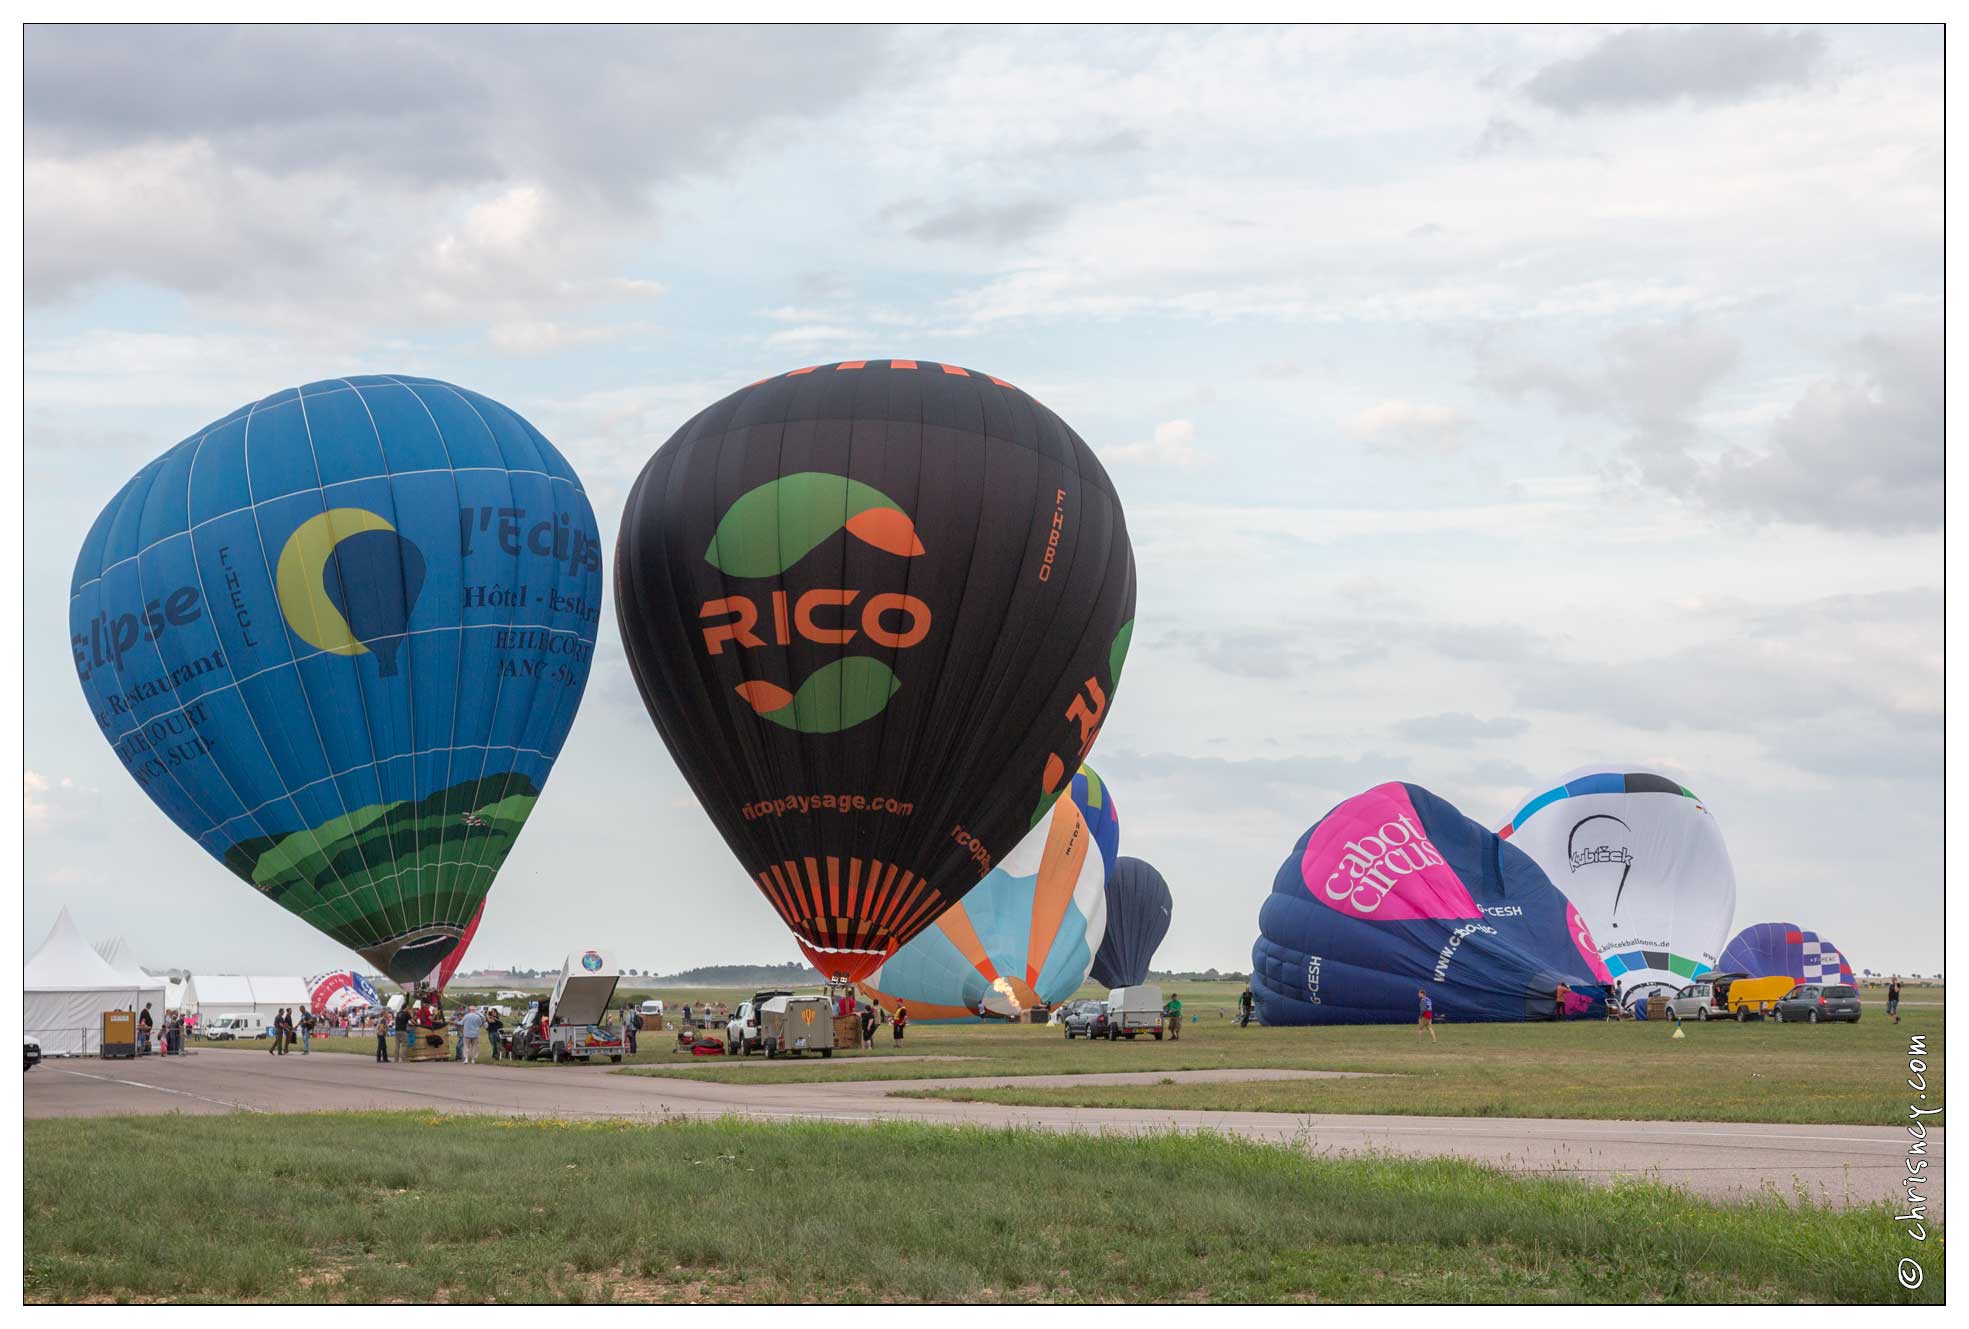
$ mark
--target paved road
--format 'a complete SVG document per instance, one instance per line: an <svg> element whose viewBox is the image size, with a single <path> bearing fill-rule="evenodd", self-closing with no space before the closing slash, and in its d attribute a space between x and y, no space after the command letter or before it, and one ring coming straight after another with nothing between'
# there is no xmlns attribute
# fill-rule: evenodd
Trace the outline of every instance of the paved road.
<svg viewBox="0 0 1969 1329"><path fill-rule="evenodd" d="M209 1050L183 1060L49 1062L26 1076L25 1112L30 1117L179 1112L198 1113L397 1109L527 1116L633 1118L742 1116L856 1122L889 1119L1125 1133L1204 1129L1326 1152L1462 1157L1519 1173L1561 1173L1599 1182L1644 1173L1715 1198L1773 1190L1790 1197L1798 1186L1834 1204L1896 1199L1908 1137L1901 1127L1823 1126L1345 1115L1006 1106L893 1097L898 1089L1328 1077L1337 1071L1219 1070L821 1083L718 1083L608 1073L604 1068L469 1066L452 1063L381 1064L350 1054L276 1058L260 1053ZM1928 1175L1940 1182L1944 1131L1931 1131ZM1943 1204L1936 1184L1928 1212L1939 1217Z"/></svg>

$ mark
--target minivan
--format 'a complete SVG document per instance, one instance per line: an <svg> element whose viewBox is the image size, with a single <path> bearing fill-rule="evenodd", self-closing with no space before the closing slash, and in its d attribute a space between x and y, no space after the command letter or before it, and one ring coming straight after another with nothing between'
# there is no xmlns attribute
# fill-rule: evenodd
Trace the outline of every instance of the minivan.
<svg viewBox="0 0 1969 1329"><path fill-rule="evenodd" d="M1776 1019L1781 1023L1859 1022L1861 1018L1861 1004L1856 987L1848 985L1805 984L1797 987L1777 1003L1775 1010Z"/></svg>

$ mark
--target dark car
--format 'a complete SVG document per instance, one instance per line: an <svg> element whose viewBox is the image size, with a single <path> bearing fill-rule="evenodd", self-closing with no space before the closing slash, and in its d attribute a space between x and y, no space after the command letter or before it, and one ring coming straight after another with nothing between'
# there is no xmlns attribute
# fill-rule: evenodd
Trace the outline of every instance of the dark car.
<svg viewBox="0 0 1969 1329"><path fill-rule="evenodd" d="M1077 1037L1108 1038L1108 1008L1106 1003L1098 1000L1084 999L1070 1003L1063 1009L1061 1021L1067 1040Z"/></svg>
<svg viewBox="0 0 1969 1329"><path fill-rule="evenodd" d="M40 1044L32 1036L24 1035L25 1066L23 1071L30 1071L44 1059Z"/></svg>
<svg viewBox="0 0 1969 1329"><path fill-rule="evenodd" d="M1861 1018L1861 1002L1856 988L1848 985L1833 985L1807 984L1798 986L1776 1003L1775 1018L1779 1023L1792 1022L1819 1023L1837 1021L1858 1023Z"/></svg>

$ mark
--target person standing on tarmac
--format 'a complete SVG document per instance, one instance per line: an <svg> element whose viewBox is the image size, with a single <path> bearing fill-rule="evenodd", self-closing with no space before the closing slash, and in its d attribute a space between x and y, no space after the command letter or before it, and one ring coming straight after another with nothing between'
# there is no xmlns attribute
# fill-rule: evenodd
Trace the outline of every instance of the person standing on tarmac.
<svg viewBox="0 0 1969 1329"><path fill-rule="evenodd" d="M396 1013L394 1020L395 1044L395 1061L402 1062L406 1061L410 1034L411 1018L409 1002L407 998Z"/></svg>

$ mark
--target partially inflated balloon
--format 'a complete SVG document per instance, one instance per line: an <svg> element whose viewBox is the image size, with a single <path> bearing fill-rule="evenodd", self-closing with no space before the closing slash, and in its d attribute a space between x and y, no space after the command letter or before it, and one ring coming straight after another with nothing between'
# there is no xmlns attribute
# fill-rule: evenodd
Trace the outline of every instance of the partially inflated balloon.
<svg viewBox="0 0 1969 1329"><path fill-rule="evenodd" d="M1112 876L1118 859L1119 835L1118 811L1112 787L1088 765L1083 764L1073 777L1071 784L1071 796L1089 825L1102 862L1104 876Z"/></svg>
<svg viewBox="0 0 1969 1329"><path fill-rule="evenodd" d="M824 974L863 977L973 888L1045 816L1094 742L1113 702L1134 613L1134 565L1120 505L1094 454L1057 416L1013 386L958 366L895 360L841 363L768 378L700 412L654 454L631 493L618 540L616 594L627 659L665 744L741 864Z"/></svg>
<svg viewBox="0 0 1969 1329"><path fill-rule="evenodd" d="M913 1021L959 1022L980 1020L979 1003L996 1015L1015 1018L1035 1008L1047 1008L1066 1000L1085 981L1105 928L1104 867L1077 800L1059 799L1045 824L1035 828L976 888L861 982L862 992L891 1010L905 1003Z"/></svg>
<svg viewBox="0 0 1969 1329"><path fill-rule="evenodd" d="M1251 984L1264 1024L1386 1023L1416 1020L1422 991L1428 992L1438 1016L1459 1021L1517 1021L1555 1018L1560 983L1566 984L1568 1015L1604 1014L1606 974L1581 916L1531 859L1444 801L1415 785L1388 782L1339 804L1302 836L1279 871L1261 911Z"/></svg>
<svg viewBox="0 0 1969 1329"><path fill-rule="evenodd" d="M383 1004L374 987L364 975L348 970L339 970L315 976L306 980L310 995L310 1008L317 1014L339 1015L368 1009Z"/></svg>
<svg viewBox="0 0 1969 1329"><path fill-rule="evenodd" d="M1816 933L1786 922L1754 924L1740 931L1724 949L1716 969L1726 972L1740 972L1752 977L1787 976L1801 984L1855 984L1855 977L1850 963L1834 945Z"/></svg>
<svg viewBox="0 0 1969 1329"><path fill-rule="evenodd" d="M1171 922L1173 900L1165 879L1152 865L1134 857L1120 857L1107 884L1107 927L1090 973L1095 981L1110 988L1132 986L1145 982L1156 950L1166 936Z"/></svg>
<svg viewBox="0 0 1969 1329"><path fill-rule="evenodd" d="M527 421L492 400L431 379L361 377L315 383L268 397L200 430L140 471L100 514L78 557L70 609L73 661L100 730L139 785L190 836L249 884L404 983L423 977L457 945L537 800L574 717L587 679L600 606L600 553L593 515L572 467Z"/></svg>
<svg viewBox="0 0 1969 1329"><path fill-rule="evenodd" d="M1534 859L1577 906L1597 937L1601 956L1627 1002L1656 993L1672 995L1693 978L1715 967L1733 918L1736 888L1732 864L1715 819L1695 795L1675 780L1652 773L1625 771L1604 766L1582 768L1524 801L1499 833Z"/></svg>

